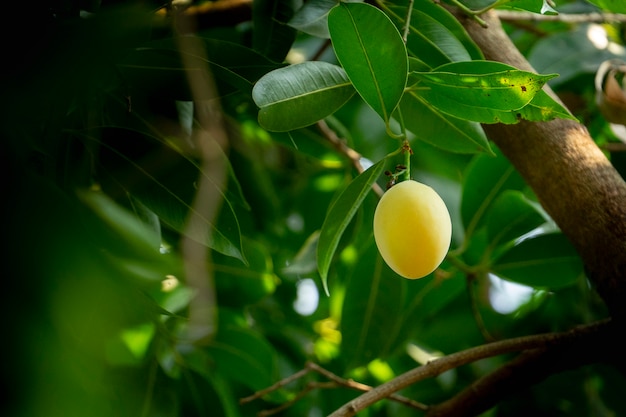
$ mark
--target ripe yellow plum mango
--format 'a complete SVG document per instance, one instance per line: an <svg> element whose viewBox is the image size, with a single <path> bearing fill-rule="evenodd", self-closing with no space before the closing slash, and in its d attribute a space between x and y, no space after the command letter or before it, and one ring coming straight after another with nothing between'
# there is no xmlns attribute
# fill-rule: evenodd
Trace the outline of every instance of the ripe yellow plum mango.
<svg viewBox="0 0 626 417"><path fill-rule="evenodd" d="M410 279L416 279L421 278L431 273L441 264L450 246L452 229L450 216L447 207L437 192L428 186L413 180L406 180L395 185L383 194L375 210L373 229L376 244L381 255L389 267L401 276Z"/></svg>

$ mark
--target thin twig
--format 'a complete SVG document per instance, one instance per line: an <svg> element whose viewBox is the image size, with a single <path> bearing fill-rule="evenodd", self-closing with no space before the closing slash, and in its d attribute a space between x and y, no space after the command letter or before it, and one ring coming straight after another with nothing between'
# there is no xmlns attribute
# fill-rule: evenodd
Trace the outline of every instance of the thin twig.
<svg viewBox="0 0 626 417"><path fill-rule="evenodd" d="M336 388L337 383L333 382L328 382L322 383L314 382L310 382L299 392L295 396L295 397L277 407L259 412L257 417L265 417L273 415L290 407L298 401L304 397L310 392L315 389L320 388Z"/></svg>
<svg viewBox="0 0 626 417"><path fill-rule="evenodd" d="M518 12L506 10L496 10L496 14L501 21L523 21L546 22L559 22L575 24L580 23L612 23L610 22L622 23L626 22L626 15L622 14L606 13L591 13L550 15L527 12Z"/></svg>
<svg viewBox="0 0 626 417"><path fill-rule="evenodd" d="M339 152L347 157L359 174L365 171L361 163L361 155L353 149L346 145L345 141L338 137L336 133L329 127L325 121L322 120L316 123L322 134L331 144ZM384 191L382 189L376 182L372 186L373 191L380 197L382 196Z"/></svg>
<svg viewBox="0 0 626 417"><path fill-rule="evenodd" d="M306 365L312 370L343 386L363 392L367 392L375 388L371 386L357 382L351 379L344 379L312 362L311 362ZM424 411L428 409L428 406L424 404L396 394L392 394L387 398L389 399L407 406Z"/></svg>
<svg viewBox="0 0 626 417"><path fill-rule="evenodd" d="M409 0L409 2L407 8L407 13L404 25L403 31L402 38L405 44L406 44L408 39L408 35L410 31L410 25L413 7L414 5L414 0Z"/></svg>
<svg viewBox="0 0 626 417"><path fill-rule="evenodd" d="M279 381L271 386L264 389L256 392L252 395L240 399L240 404L245 404L252 401L262 397L265 395L277 390L290 383L294 381L303 377L311 371L306 367L301 370Z"/></svg>
<svg viewBox="0 0 626 417"><path fill-rule="evenodd" d="M266 417L277 413L288 408L301 399L314 389L348 388L362 392L372 391L374 387L357 382L351 379L345 379L312 362L307 362L303 369L279 381L271 386L256 392L253 395L240 399L240 404L244 404L260 398L287 385L292 382L301 378L311 372L315 372L331 381L324 382L310 382L294 396L295 397L275 408L259 412L259 417ZM429 408L427 405L397 394L391 394L388 399L397 403L420 410L425 411Z"/></svg>

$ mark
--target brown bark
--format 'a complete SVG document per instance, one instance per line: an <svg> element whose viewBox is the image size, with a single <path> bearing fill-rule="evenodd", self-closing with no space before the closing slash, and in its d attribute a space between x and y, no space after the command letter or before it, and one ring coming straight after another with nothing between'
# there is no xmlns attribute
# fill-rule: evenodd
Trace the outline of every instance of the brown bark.
<svg viewBox="0 0 626 417"><path fill-rule="evenodd" d="M535 192L541 203L575 247L583 260L587 274L615 318L626 319L626 183L593 141L585 127L574 121L559 119L553 121L536 123L522 122L516 125L484 125L487 134L522 175ZM489 12L483 16L490 27L484 28L468 18L459 18L485 55L486 59L503 62L525 70L534 70L505 33L495 13Z"/></svg>

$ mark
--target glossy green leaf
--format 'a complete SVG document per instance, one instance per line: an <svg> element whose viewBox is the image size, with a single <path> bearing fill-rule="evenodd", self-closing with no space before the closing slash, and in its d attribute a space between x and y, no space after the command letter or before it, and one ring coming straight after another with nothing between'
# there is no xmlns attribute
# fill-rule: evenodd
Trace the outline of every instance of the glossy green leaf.
<svg viewBox="0 0 626 417"><path fill-rule="evenodd" d="M387 267L378 252L376 246L371 244L365 252L360 255L361 260L351 276L346 292L348 295L344 301L341 316L342 349L348 361L347 367L351 368L364 365L377 358L384 358L389 351L397 346L397 339L404 314L403 302L408 282L400 277Z"/></svg>
<svg viewBox="0 0 626 417"><path fill-rule="evenodd" d="M437 78L439 71L447 73L441 78L441 82L458 83L457 88L449 84L433 87L433 81L417 81L417 93L432 105L447 114L464 119L484 123L497 123L514 124L523 119L534 121L547 121L558 117L574 119L570 113L561 105L548 96L541 88L552 75L540 76L527 72L518 70L508 65L491 61L474 61L448 64L438 68L433 77ZM412 73L410 80L423 80L423 73ZM485 83L486 87L477 85ZM508 76L514 73L514 77Z"/></svg>
<svg viewBox="0 0 626 417"><path fill-rule="evenodd" d="M387 158L383 158L354 179L332 204L327 214L321 229L317 249L317 262L318 268L326 294L328 294L327 276L330 265L342 235L366 196L371 191L371 187L377 180L383 171Z"/></svg>
<svg viewBox="0 0 626 417"><path fill-rule="evenodd" d="M429 0L418 0L414 2L410 22L410 26L407 39L407 49L410 54L428 64L431 69L450 62L484 59L482 53L456 18L449 13L445 8ZM388 13L397 24L400 30L404 29L407 11L406 7L398 6L390 6Z"/></svg>
<svg viewBox="0 0 626 417"><path fill-rule="evenodd" d="M493 246L501 243L505 243L518 238L545 223L546 220L533 204L529 202L522 192L515 190L506 190L499 195L486 214L488 239Z"/></svg>
<svg viewBox="0 0 626 417"><path fill-rule="evenodd" d="M501 193L506 190L520 190L525 186L525 182L516 170L497 148L493 148L496 156L486 155L477 155L469 165L464 176L461 206L461 218L467 235L470 235L486 222L486 213L490 207Z"/></svg>
<svg viewBox="0 0 626 417"><path fill-rule="evenodd" d="M536 236L524 240L503 254L493 265L492 272L502 278L529 286L553 289L570 285L578 280L583 273L583 265L576 251L567 238L562 233L550 233Z"/></svg>
<svg viewBox="0 0 626 417"><path fill-rule="evenodd" d="M347 102L353 95L355 91L344 70L340 67L321 61L312 61L293 65L270 72L261 78L253 88L252 95L255 102L260 109L258 118L261 126L270 131L286 131L298 129L312 124L333 113Z"/></svg>
<svg viewBox="0 0 626 417"><path fill-rule="evenodd" d="M490 152L489 142L482 128L478 123L459 119L442 113L430 105L414 92L409 92L403 96L400 105L403 120L407 129L414 133L418 139L450 152L461 153L469 153Z"/></svg>
<svg viewBox="0 0 626 417"><path fill-rule="evenodd" d="M252 3L252 20L253 24L252 45L254 49L275 62L283 62L295 39L297 33L295 29L287 25L294 13L302 4L300 0L257 0Z"/></svg>
<svg viewBox="0 0 626 417"><path fill-rule="evenodd" d="M328 17L329 30L334 49L338 59L361 97L381 116L385 123L389 123L391 114L401 99L407 81L408 65L406 47L397 29L388 17L380 10L368 4L362 3L340 3L337 7L333 8Z"/></svg>
<svg viewBox="0 0 626 417"><path fill-rule="evenodd" d="M289 21L289 25L302 32L315 36L328 39L330 36L328 28L328 15L331 9L338 4L338 0L316 0L314 1L308 1L294 14L293 18Z"/></svg>
<svg viewBox="0 0 626 417"><path fill-rule="evenodd" d="M467 106L507 111L520 109L527 105L548 80L557 76L558 74L540 75L525 71L513 69L503 70L495 69L501 66L499 64L492 65L489 61L473 61L467 62L452 63L443 65L431 72L411 73L420 81L418 88L427 90L422 93L433 105L439 108L448 109L459 103L463 103Z"/></svg>

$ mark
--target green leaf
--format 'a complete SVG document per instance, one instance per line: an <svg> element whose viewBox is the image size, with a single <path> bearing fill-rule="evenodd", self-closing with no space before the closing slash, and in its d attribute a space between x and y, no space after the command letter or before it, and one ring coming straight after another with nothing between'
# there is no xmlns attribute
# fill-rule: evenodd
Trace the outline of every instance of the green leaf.
<svg viewBox="0 0 626 417"><path fill-rule="evenodd" d="M146 135L134 130L118 128L102 128L102 139L85 133L82 137L98 142L101 146L98 163L103 167L100 180L102 188L111 195L130 195L156 214L162 222L172 229L193 239L223 254L235 257L245 262L241 247L241 236L238 221L231 202L233 195L223 189L205 172L201 169L198 163L183 155L174 147L158 138ZM186 227L189 214L194 210L192 203L196 193L196 182L200 178L207 183L207 189L217 197L224 199L217 219L203 218L208 230L206 234L199 229L188 230ZM225 168L230 171L228 160L225 155L221 154ZM166 164L154 162L154 155L158 155Z"/></svg>
<svg viewBox="0 0 626 417"><path fill-rule="evenodd" d="M607 12L626 14L626 4L619 0L587 0L591 3L596 5L604 11Z"/></svg>
<svg viewBox="0 0 626 417"><path fill-rule="evenodd" d="M345 72L342 68L322 61L312 61L293 65L270 72L261 78L253 88L252 95L255 102L260 109L258 118L261 126L270 131L289 131L310 125L333 113L347 102L354 95L354 89Z"/></svg>
<svg viewBox="0 0 626 417"><path fill-rule="evenodd" d="M331 206L327 214L321 229L317 249L317 262L318 268L326 294L328 295L327 274L332 260L342 235L369 191L381 174L385 166L386 158L383 158L354 179L339 196Z"/></svg>
<svg viewBox="0 0 626 417"><path fill-rule="evenodd" d="M487 214L487 228L488 238L493 246L516 239L538 227L546 222L546 220L533 204L526 199L522 192L515 190L506 190L499 195L490 208Z"/></svg>
<svg viewBox="0 0 626 417"><path fill-rule="evenodd" d="M328 28L328 14L333 7L337 6L338 2L337 0L316 0L314 1L308 1L297 11L289 22L289 26L308 34L322 38L328 39L330 35Z"/></svg>
<svg viewBox="0 0 626 417"><path fill-rule="evenodd" d="M514 124L523 119L534 121L545 121L560 117L574 119L565 108L547 95L542 89L546 81L556 75L540 75L518 70L508 65L491 61L474 61L448 64L438 68L436 72L411 72L411 80L417 80L416 93L442 112L459 118L484 123L497 123Z"/></svg>
<svg viewBox="0 0 626 417"><path fill-rule="evenodd" d="M164 88L171 92L167 95L183 100L188 100L192 98L188 85L188 72L199 72L205 76L209 76L204 73L207 64L220 89L219 93L223 95L231 91L233 87L248 93L252 90L253 84L264 74L281 66L255 51L238 44L221 40L206 38L198 38L202 43L206 52L206 57L188 56L192 61L198 62L192 67L185 67L181 59L181 53L188 54L184 51L180 51L178 43L172 38L166 38L147 43L133 50L119 65L129 84L141 91L158 91L162 92ZM197 94L202 92L193 92Z"/></svg>
<svg viewBox="0 0 626 417"><path fill-rule="evenodd" d="M501 65L493 65L488 61L473 61L467 62L452 63L443 65L430 72L411 73L421 82L417 87L426 89L424 94L434 106L445 109L453 106L457 103L464 103L472 107L478 107L499 110L517 110L527 105L548 80L557 76L557 74L541 75L515 69L501 70L495 69Z"/></svg>
<svg viewBox="0 0 626 417"><path fill-rule="evenodd" d="M442 113L427 103L418 95L414 91L404 95L400 103L400 109L406 128L415 134L417 138L449 152L462 153L469 153L490 152L489 142L482 128L478 123L459 119Z"/></svg>
<svg viewBox="0 0 626 417"><path fill-rule="evenodd" d="M525 186L525 182L516 170L497 148L493 148L497 157L489 155L477 155L468 166L465 174L461 204L461 218L468 237L485 223L487 211L501 193L506 190L521 190Z"/></svg>
<svg viewBox="0 0 626 417"><path fill-rule="evenodd" d="M429 0L417 0L413 5L407 41L407 49L409 54L428 64L432 68L451 62L484 59L482 53L455 17L442 7ZM397 22L401 31L404 27L407 13L406 7L398 6L391 6L388 10L389 15Z"/></svg>
<svg viewBox="0 0 626 417"><path fill-rule="evenodd" d="M528 286L554 289L570 285L578 280L583 273L583 265L576 251L567 238L562 233L550 233L536 236L524 240L503 254L493 265L492 272L502 278Z"/></svg>
<svg viewBox="0 0 626 417"><path fill-rule="evenodd" d="M282 62L291 48L296 37L297 33L295 29L287 25L294 13L301 5L301 1L297 0L255 0L252 5L252 18L253 26L252 47L259 52L275 62Z"/></svg>
<svg viewBox="0 0 626 417"><path fill-rule="evenodd" d="M371 244L364 253L360 254L360 261L350 278L346 291L348 295L345 299L341 315L341 331L342 335L341 348L347 361L348 369L364 365L377 358L384 359L385 355L396 346L396 342L402 322L404 310L403 305L408 282L401 278L385 265L375 245Z"/></svg>
<svg viewBox="0 0 626 417"><path fill-rule="evenodd" d="M208 350L217 372L229 379L241 383L255 391L268 387L276 381L277 371L277 362L276 353L270 344L260 335L251 330L233 325L221 325L216 338L209 346Z"/></svg>
<svg viewBox="0 0 626 417"><path fill-rule="evenodd" d="M407 304L404 310L402 327L400 334L406 337L420 336L414 333L418 327L431 325L431 320L439 314L443 314L441 311L458 297L465 294L467 290L467 282L464 275L458 271L455 274L447 278L423 279L412 281L407 287ZM442 265L442 269L449 270L450 268L446 260Z"/></svg>
<svg viewBox="0 0 626 417"><path fill-rule="evenodd" d="M273 293L278 282L277 276L275 275L271 258L264 246L245 237L242 241L242 248L246 256L247 266L233 258L217 254L213 254L213 268L215 272L216 287L221 304L233 307L239 307L253 304Z"/></svg>
<svg viewBox="0 0 626 417"><path fill-rule="evenodd" d="M518 111L522 119L533 121L549 121L558 118L574 120L577 120L566 108L552 98L543 90L539 91L528 105Z"/></svg>
<svg viewBox="0 0 626 417"><path fill-rule="evenodd" d="M397 29L388 17L380 10L368 4L362 3L341 3L331 11L328 17L330 35L336 55L359 94L382 118L388 124L392 113L400 100L406 85L408 66L406 47Z"/></svg>

